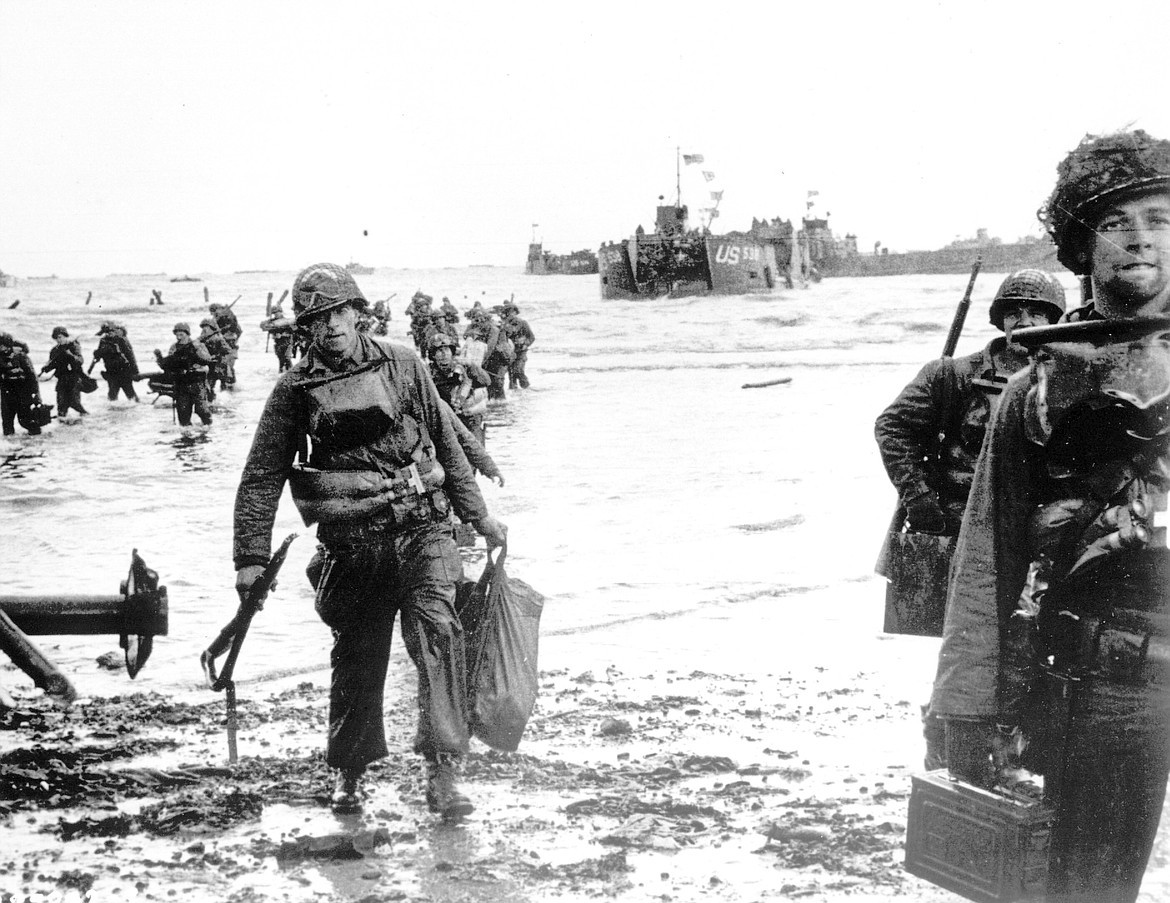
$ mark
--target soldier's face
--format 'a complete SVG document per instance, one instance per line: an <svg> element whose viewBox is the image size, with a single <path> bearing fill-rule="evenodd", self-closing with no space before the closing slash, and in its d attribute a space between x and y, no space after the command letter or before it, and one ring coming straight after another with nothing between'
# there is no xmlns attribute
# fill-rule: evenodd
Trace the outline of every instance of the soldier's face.
<svg viewBox="0 0 1170 903"><path fill-rule="evenodd" d="M1046 308L1038 304L1022 303L1006 311L1003 316L1003 326L1005 334L1009 336L1014 330L1049 324L1049 316Z"/></svg>
<svg viewBox="0 0 1170 903"><path fill-rule="evenodd" d="M356 310L351 304L344 304L310 319L309 328L315 345L325 354L339 358L351 351L358 342L358 315Z"/></svg>
<svg viewBox="0 0 1170 903"><path fill-rule="evenodd" d="M1104 210L1094 224L1095 235L1091 259L1091 272L1095 282L1106 291L1113 302L1126 307L1140 308L1170 293L1170 192L1160 189L1120 199Z"/></svg>

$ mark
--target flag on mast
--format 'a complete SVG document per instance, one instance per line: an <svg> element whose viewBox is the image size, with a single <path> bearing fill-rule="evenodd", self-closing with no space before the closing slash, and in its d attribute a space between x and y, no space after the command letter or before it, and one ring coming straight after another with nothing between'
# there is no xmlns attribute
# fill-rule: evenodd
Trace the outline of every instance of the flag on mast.
<svg viewBox="0 0 1170 903"><path fill-rule="evenodd" d="M683 162L688 165L693 164L700 164L704 162L704 156L701 154L683 154Z"/></svg>
<svg viewBox="0 0 1170 903"><path fill-rule="evenodd" d="M710 182L715 179L715 174L710 171L702 171L702 174L706 181Z"/></svg>

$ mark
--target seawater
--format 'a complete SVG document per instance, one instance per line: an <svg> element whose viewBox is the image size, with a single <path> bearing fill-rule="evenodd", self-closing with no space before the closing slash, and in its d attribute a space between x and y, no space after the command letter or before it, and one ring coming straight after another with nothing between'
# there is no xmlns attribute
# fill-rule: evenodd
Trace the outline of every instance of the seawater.
<svg viewBox="0 0 1170 903"><path fill-rule="evenodd" d="M821 639L810 654L834 655L881 630L883 584L871 571L895 501L871 434L874 418L926 360L939 355L967 275L835 279L770 295L617 302L600 300L596 277L526 276L516 267L427 270L381 269L357 280L371 301L393 296L390 340L410 344L404 308L416 288L466 309L477 299L487 307L513 297L538 336L527 367L533 385L490 409L487 446L507 479L502 489L480 479L490 510L509 525L509 570L548 595L542 629L549 635L569 635L695 611L736 613L736 603L765 598ZM39 637L35 640L87 696L139 690L179 693L200 688L199 653L236 609L231 542L234 493L257 420L278 369L260 328L267 297L291 287L292 271L202 276L202 283L170 283L158 275L22 281L0 291L0 328L29 343L36 368L47 360L53 326L66 325L90 360L100 322L111 317L125 324L143 370L153 369L152 348L167 349L176 320L197 324L206 313L204 287L213 301L231 303L243 327L236 391L220 393L210 429L178 427L167 398L152 403L145 382L138 383L143 403L107 402L104 383L84 400L90 416L49 427L41 437L16 436L0 443L0 533L5 567L1 594L116 594L136 548L169 591L170 629L137 679L96 669L95 657L118 647L113 637ZM273 539L299 531L277 590L254 622L237 674L242 683L327 669L329 633L315 615L304 568L316 545L285 493ZM958 354L974 352L996 334L985 314L1002 274L980 275ZM745 669L760 652L753 623L743 623ZM761 389L742 386L782 378L791 382ZM162 291L163 306L148 304L152 288ZM702 636L694 637L697 660L705 654ZM45 401L53 401L52 382L41 384Z"/></svg>

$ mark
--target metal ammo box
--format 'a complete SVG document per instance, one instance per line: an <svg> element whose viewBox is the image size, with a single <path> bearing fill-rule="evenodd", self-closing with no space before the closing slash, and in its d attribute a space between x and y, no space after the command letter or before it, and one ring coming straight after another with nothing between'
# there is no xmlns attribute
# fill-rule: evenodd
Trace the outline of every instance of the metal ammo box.
<svg viewBox="0 0 1170 903"><path fill-rule="evenodd" d="M945 768L913 776L907 828L905 870L975 902L986 903L1013 903L1017 901L1039 901L1044 898L1047 882L1049 839L1054 816L1052 808L1039 800L986 791L951 777Z"/></svg>

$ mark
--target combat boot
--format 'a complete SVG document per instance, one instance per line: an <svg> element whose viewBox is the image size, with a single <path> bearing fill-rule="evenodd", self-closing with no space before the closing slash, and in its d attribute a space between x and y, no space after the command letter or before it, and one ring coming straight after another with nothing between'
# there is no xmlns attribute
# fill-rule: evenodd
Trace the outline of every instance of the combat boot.
<svg viewBox="0 0 1170 903"><path fill-rule="evenodd" d="M363 803L361 793L361 779L365 771L364 767L350 767L340 769L336 772L334 788L331 798L331 809L337 813L355 813L361 811Z"/></svg>
<svg viewBox="0 0 1170 903"><path fill-rule="evenodd" d="M457 756L450 754L438 754L435 758L427 760L426 800L430 811L440 815L445 819L455 819L469 814L474 811L474 805L458 788L457 783L460 761Z"/></svg>

